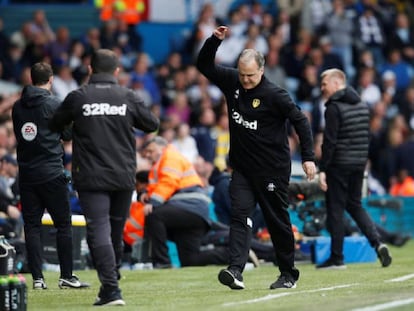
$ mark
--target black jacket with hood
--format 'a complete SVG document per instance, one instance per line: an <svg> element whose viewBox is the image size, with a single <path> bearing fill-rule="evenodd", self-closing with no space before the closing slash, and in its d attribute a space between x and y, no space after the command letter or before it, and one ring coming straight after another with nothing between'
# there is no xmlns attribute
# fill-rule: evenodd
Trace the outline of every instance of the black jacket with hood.
<svg viewBox="0 0 414 311"><path fill-rule="evenodd" d="M61 142L61 138L70 139L70 135L64 137L59 133L50 131L48 127L48 121L60 105L59 99L51 94L48 90L30 85L24 88L21 97L14 105L12 111L12 115L14 131L17 143L17 157L19 168L19 182L27 184L37 184L49 181L63 174L63 156L64 150Z"/></svg>

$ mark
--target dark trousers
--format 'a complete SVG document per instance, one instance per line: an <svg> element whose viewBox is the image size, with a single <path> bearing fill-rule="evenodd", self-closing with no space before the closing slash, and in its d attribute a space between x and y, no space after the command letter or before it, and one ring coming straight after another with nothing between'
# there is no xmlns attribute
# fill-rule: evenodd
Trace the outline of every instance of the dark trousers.
<svg viewBox="0 0 414 311"><path fill-rule="evenodd" d="M94 266L97 271L98 277L104 290L109 292L118 288L118 269L122 261L123 249L123 230L127 215L128 215L131 202L132 190L126 190L124 191L79 191L79 198L82 209L86 219L87 231L87 240Z"/></svg>
<svg viewBox="0 0 414 311"><path fill-rule="evenodd" d="M200 247L203 239L209 228L206 222L202 217L198 215L175 206L171 206L167 204L154 208L153 212L146 217L145 222L145 238L149 240L150 244L150 254L154 266L171 264L168 253L167 240L170 240L176 243L179 258L182 266L202 266L211 264L222 265L228 263L228 250L224 246L209 250L200 251Z"/></svg>
<svg viewBox="0 0 414 311"><path fill-rule="evenodd" d="M248 253L251 246L252 231L253 225L252 220L250 217L258 202L262 211L275 250L276 259L278 263L280 271L292 274L294 266L294 257L295 251L294 238L292 230L290 218L287 210L288 206L288 176L282 177L255 177L247 178L238 171L233 171L230 187L231 203L232 201L231 212L230 237L230 268L243 271L248 258Z"/></svg>
<svg viewBox="0 0 414 311"><path fill-rule="evenodd" d="M73 265L72 252L72 236L71 213L69 201L67 180L64 174L52 180L45 183L32 185L21 183L19 184L20 190L23 220L28 261L28 265L32 275L33 279L43 278L42 269L43 255L41 236L42 224L41 220L45 209L51 216L56 231L56 240L57 252L60 266L61 276L67 278L71 277Z"/></svg>
<svg viewBox="0 0 414 311"><path fill-rule="evenodd" d="M380 238L375 225L369 215L363 208L361 202L361 193L364 171L363 169L347 169L333 167L326 172L328 189L326 193L327 228L331 236L331 258L335 260L343 260L343 246L345 233L344 218L344 211L347 211L361 231L365 235L372 246L375 247L380 243Z"/></svg>

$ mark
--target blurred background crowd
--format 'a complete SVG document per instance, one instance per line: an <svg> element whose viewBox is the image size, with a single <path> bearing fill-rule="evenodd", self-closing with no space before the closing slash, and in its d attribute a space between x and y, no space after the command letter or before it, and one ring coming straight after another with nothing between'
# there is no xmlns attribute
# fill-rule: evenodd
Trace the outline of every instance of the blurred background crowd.
<svg viewBox="0 0 414 311"><path fill-rule="evenodd" d="M324 101L319 88L320 72L333 67L343 69L352 85L370 107L372 139L369 158L368 181L370 193L382 194L397 193L393 186L405 182L414 183L414 162L410 158L414 151L414 6L411 1L385 0L233 0L225 12L217 10L217 1L198 1L199 9L187 35L179 38L180 44L171 47L166 58L158 62L145 48L145 39L138 30L147 1L121 1L124 7L115 7L112 1L93 1L100 22L84 30L80 36L72 36L70 27L64 25L56 27L50 25L46 11L38 8L33 9L31 17L14 30L5 32L4 18L0 18L0 156L3 160L0 172L5 181L0 187L11 187L17 170L4 169L5 165L16 165L9 157L16 153L11 118L11 108L20 95L21 88L30 83L30 65L42 61L52 64L55 74L53 93L61 99L88 80L87 68L93 49L108 48L118 53L122 70L118 78L120 84L140 94L144 101L161 119L159 134L178 147L194 164L206 183L213 168L225 171L229 138L226 106L220 90L199 73L194 65L194 60L202 44L218 25L228 25L229 33L217 52L217 63L234 67L241 49L254 47L266 56L265 74L267 78L285 88L308 117L312 125L317 159L320 155L321 136L324 126ZM136 132L138 170L148 169L149 165L138 152L145 136ZM296 133L292 130L290 136L291 151L294 160L300 162ZM69 142L65 145L67 165L70 169L71 146ZM133 5L135 16L126 16L125 5ZM16 1L23 4L31 1Z"/></svg>

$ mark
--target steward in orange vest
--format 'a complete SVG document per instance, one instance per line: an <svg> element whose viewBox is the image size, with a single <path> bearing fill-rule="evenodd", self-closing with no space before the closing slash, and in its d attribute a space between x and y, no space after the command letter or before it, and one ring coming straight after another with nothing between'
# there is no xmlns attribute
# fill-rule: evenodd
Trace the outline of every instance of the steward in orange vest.
<svg viewBox="0 0 414 311"><path fill-rule="evenodd" d="M100 19L103 21L107 21L113 18L118 18L123 20L129 25L136 25L142 20L141 16L145 11L145 0L94 0L94 3L97 8L100 9Z"/></svg>
<svg viewBox="0 0 414 311"><path fill-rule="evenodd" d="M140 196L140 201L144 203L145 223L145 238L149 241L151 257L154 268L163 268L172 267L168 252L167 239L176 243L179 259L182 266L199 266L211 264L219 265L228 264L228 247L217 247L210 250L200 251L203 238L210 229L211 221L209 217L209 207L210 199L203 188L203 184L192 163L179 152L173 145L169 145L164 138L156 136L143 145L143 156L151 162L152 166L149 173L149 182L147 192Z"/></svg>
<svg viewBox="0 0 414 311"><path fill-rule="evenodd" d="M396 183L391 186L390 191L389 191L392 196L414 196L414 179L410 176L409 176L407 171L406 170L402 170L398 172L397 180L398 180Z"/></svg>

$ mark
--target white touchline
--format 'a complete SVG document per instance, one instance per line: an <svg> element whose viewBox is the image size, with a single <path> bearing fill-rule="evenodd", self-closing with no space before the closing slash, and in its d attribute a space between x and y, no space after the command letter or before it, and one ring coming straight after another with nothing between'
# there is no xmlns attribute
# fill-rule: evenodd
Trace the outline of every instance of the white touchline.
<svg viewBox="0 0 414 311"><path fill-rule="evenodd" d="M246 304L261 302L278 298L290 295L291 295L316 292L323 291L335 290L336 289L349 287L354 286L359 284L343 284L345 285L340 285L336 286L317 289L310 290L296 291L293 290L289 292L285 292L276 294L272 294L268 295L258 298L242 301L232 302L223 304L224 307L239 305Z"/></svg>
<svg viewBox="0 0 414 311"><path fill-rule="evenodd" d="M409 274L401 277L388 280L384 281L387 282L402 282L412 278L414 278L414 274Z"/></svg>
<svg viewBox="0 0 414 311"><path fill-rule="evenodd" d="M410 299L399 300L381 304L362 308L353 309L350 311L377 311L389 309L405 305L414 304L414 298L408 298Z"/></svg>

